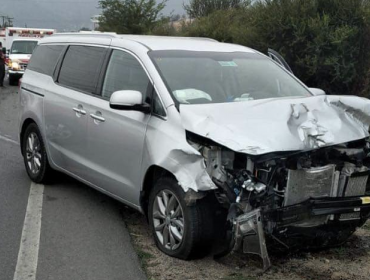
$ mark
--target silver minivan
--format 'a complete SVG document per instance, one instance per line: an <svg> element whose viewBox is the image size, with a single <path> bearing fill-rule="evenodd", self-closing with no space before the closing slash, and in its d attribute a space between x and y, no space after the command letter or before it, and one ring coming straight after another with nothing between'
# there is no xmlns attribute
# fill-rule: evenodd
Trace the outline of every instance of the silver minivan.
<svg viewBox="0 0 370 280"><path fill-rule="evenodd" d="M259 255L263 260L265 269L270 266L268 251L307 248L322 248L341 244L368 219L370 211L370 188L368 182L370 163L369 127L370 121L370 102L362 98L350 96L328 96L321 90L308 88L293 75L276 53L269 57L243 46L216 42L205 38L181 38L103 34L59 34L41 41L35 51L22 81L20 93L21 104L20 131L21 148L28 176L36 183L46 183L53 178L54 171L62 172L144 213L147 217L158 249L171 256L187 260L212 252L217 258L236 250Z"/></svg>

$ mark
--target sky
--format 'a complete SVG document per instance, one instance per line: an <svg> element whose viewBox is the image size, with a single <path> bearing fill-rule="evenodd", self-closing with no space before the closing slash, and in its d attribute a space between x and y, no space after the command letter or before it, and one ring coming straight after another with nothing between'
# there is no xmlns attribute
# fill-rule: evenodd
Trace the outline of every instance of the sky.
<svg viewBox="0 0 370 280"><path fill-rule="evenodd" d="M99 14L98 4L99 0L0 0L0 16L6 15L14 18L14 27L23 27L27 25L27 27L44 28L51 28L56 29L59 31L69 31L78 30L83 27L92 28L93 26L90 19L93 15ZM168 0L167 5L162 14L168 15L172 12L175 14L184 14L183 6L183 2L187 3L190 0Z"/></svg>

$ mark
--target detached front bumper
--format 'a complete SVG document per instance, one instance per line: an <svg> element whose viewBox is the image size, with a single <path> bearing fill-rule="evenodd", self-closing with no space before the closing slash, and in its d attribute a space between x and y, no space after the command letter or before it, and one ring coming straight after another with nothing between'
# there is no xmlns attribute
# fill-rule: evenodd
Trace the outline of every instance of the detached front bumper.
<svg viewBox="0 0 370 280"><path fill-rule="evenodd" d="M234 249L242 248L244 253L259 255L262 258L264 270L268 269L271 265L267 250L266 241L266 235L270 235L274 238L277 238L268 232L269 225L274 224L274 233L284 232L286 235L288 227L293 234L303 231L310 232L306 222L320 217L320 222L325 221L318 225L312 224L312 227L317 227L326 226L330 231L332 226L329 224L338 225L351 221L354 229L369 217L370 209L370 196L357 196L355 197L337 197L311 198L301 203L272 210L268 210L260 208L245 214L238 216L234 222L234 231L235 245ZM348 217L349 214L353 214L350 219L342 217Z"/></svg>
<svg viewBox="0 0 370 280"><path fill-rule="evenodd" d="M311 198L299 204L289 206L270 211L263 212L263 220L268 221L276 222L278 226L286 226L298 223L305 220L319 216L323 216L338 215L339 221L341 214L356 213L358 214L358 218L367 218L370 211L370 196L358 196L354 197L339 197L317 198Z"/></svg>

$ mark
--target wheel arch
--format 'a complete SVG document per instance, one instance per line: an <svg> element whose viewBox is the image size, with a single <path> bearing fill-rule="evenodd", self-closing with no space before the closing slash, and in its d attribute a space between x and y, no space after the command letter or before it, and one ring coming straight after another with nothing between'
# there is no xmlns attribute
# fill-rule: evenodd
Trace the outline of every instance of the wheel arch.
<svg viewBox="0 0 370 280"><path fill-rule="evenodd" d="M140 205L142 210L146 217L148 216L148 205L150 192L154 185L156 181L160 178L165 176L168 177L177 178L171 172L164 168L160 166L156 165L151 165L148 169L145 174L140 195Z"/></svg>
<svg viewBox="0 0 370 280"><path fill-rule="evenodd" d="M22 143L25 131L29 125L33 123L37 125L36 121L35 120L31 118L28 118L24 120L21 127L20 134L20 146L22 155L24 155L23 152L24 152L22 147Z"/></svg>

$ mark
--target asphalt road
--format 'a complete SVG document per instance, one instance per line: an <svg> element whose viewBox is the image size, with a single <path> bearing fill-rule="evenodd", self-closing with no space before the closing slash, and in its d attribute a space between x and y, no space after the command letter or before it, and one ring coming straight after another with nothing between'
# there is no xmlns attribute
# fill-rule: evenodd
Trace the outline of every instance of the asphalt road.
<svg viewBox="0 0 370 280"><path fill-rule="evenodd" d="M55 179L55 183L45 186L42 198L41 223L41 231L38 246L33 246L32 250L37 250L38 255L36 259L37 267L36 280L68 280L108 280L113 279L136 280L147 279L141 269L137 255L131 243L130 236L124 223L122 213L123 205L104 195L64 175L58 175ZM25 217L30 191L31 183L25 171L18 143L18 88L9 86L6 81L6 88L0 88L0 280L15 280L15 271L19 264L19 258L22 233L24 229ZM27 268L27 261L31 258L26 258L23 266ZM28 235L23 232L25 242Z"/></svg>

